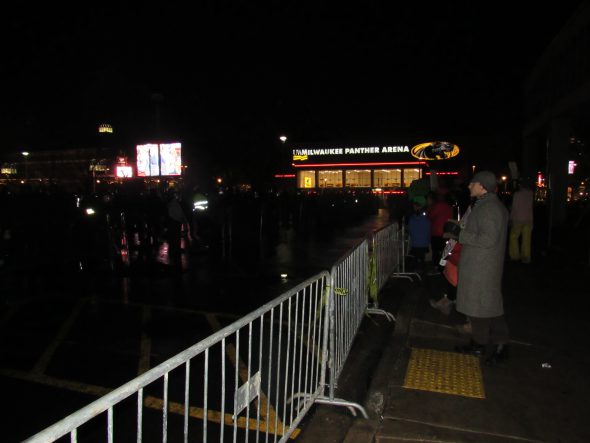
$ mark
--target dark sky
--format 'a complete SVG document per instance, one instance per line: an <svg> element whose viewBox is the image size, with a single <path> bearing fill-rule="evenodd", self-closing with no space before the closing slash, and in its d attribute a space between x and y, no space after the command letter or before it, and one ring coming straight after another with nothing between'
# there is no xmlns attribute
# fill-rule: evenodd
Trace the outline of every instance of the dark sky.
<svg viewBox="0 0 590 443"><path fill-rule="evenodd" d="M381 2L373 1L329 3L324 1L251 2L206 1L179 7L163 1L157 6L93 5L25 7L8 12L3 20L1 73L5 85L1 107L4 151L88 146L95 142L97 124L107 122L114 126L119 144L130 146L156 135L156 101L160 112L160 136L179 139L196 152L229 152L232 148L267 149L283 131L294 142L392 139L399 135L519 133L521 83L537 58L573 12L580 1L540 2Z"/></svg>

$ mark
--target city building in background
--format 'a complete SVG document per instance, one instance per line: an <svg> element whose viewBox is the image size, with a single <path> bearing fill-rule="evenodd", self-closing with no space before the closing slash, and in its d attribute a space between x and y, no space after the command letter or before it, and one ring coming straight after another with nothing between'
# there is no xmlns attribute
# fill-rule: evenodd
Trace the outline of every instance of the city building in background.
<svg viewBox="0 0 590 443"><path fill-rule="evenodd" d="M566 220L566 205L568 201L572 202L587 198L586 186L590 173L590 57L590 2L583 2L548 47L531 72L525 84L525 125L523 133L523 144L522 175L528 178L536 178L536 200L547 202L551 223L560 224Z"/></svg>
<svg viewBox="0 0 590 443"><path fill-rule="evenodd" d="M93 192L106 185L121 184L125 182L140 181L149 186L161 184L175 186L182 180L184 166L181 159L181 143L157 143L137 145L134 155L128 156L124 150L108 147L12 152L0 158L0 184L6 185L53 186L81 192ZM109 134L112 129L109 125L99 125L99 132Z"/></svg>
<svg viewBox="0 0 590 443"><path fill-rule="evenodd" d="M27 151L5 154L2 159L0 183L7 184L21 183L38 184L58 184L68 188L78 188L93 180L99 180L114 176L116 164L126 164L126 158L118 150L103 148L81 148L79 149L72 149L41 151Z"/></svg>
<svg viewBox="0 0 590 443"><path fill-rule="evenodd" d="M449 159L457 156L460 152L458 145L445 141L433 141L416 143L399 142L390 144L375 144L363 145L341 144L313 145L291 145L292 165L295 171L296 188L303 190L326 189L367 189L394 190L409 188L414 181L425 177L430 168L429 162Z"/></svg>

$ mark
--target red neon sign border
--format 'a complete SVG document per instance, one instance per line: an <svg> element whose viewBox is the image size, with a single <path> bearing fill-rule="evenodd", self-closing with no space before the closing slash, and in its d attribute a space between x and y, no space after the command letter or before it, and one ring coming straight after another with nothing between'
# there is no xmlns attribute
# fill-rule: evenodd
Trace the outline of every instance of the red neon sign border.
<svg viewBox="0 0 590 443"><path fill-rule="evenodd" d="M372 163L337 163L315 164L296 164L292 163L292 166L297 168L308 167L327 167L350 166L397 166L406 165L410 166L415 165L429 165L425 162L376 162Z"/></svg>

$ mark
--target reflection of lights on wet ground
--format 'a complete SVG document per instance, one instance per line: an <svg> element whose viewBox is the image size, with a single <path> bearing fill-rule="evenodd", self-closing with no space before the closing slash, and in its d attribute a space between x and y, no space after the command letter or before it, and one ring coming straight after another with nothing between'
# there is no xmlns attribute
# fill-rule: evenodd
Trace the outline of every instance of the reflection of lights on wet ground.
<svg viewBox="0 0 590 443"><path fill-rule="evenodd" d="M156 262L160 263L160 264L172 266L175 263L171 259L169 255L169 246L167 242L163 242L160 246L156 258ZM181 269L185 270L189 268L189 257L188 250L189 244L187 240L183 237L181 240L180 248L181 250L180 256L180 260L179 264Z"/></svg>
<svg viewBox="0 0 590 443"><path fill-rule="evenodd" d="M167 242L163 242L160 247L159 250L157 257L157 261L164 264L169 264L168 253L168 244Z"/></svg>

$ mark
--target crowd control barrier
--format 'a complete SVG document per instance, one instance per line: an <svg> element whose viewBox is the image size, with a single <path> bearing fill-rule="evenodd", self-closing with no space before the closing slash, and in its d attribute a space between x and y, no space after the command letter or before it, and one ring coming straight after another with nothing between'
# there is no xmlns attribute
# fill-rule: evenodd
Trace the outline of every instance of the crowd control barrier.
<svg viewBox="0 0 590 443"><path fill-rule="evenodd" d="M69 434L71 442L76 443L79 436L90 436L92 441L130 441L130 435L138 442L147 441L228 441L284 442L300 433L297 426L315 402L348 407L355 416L357 410L367 419L367 414L362 405L334 397L337 383L365 314L383 314L391 321L395 320L392 314L377 308L376 298L370 303L370 286L382 288L389 277L404 276L404 229L392 224L372 234L339 259L329 273L325 271L307 280L256 310L28 439L27 443L52 442Z"/></svg>
<svg viewBox="0 0 590 443"><path fill-rule="evenodd" d="M398 223L393 223L373 233L372 240L372 252L375 260L377 292L381 290L389 278L399 268L401 257L401 248L400 235Z"/></svg>
<svg viewBox="0 0 590 443"><path fill-rule="evenodd" d="M246 441L283 442L298 433L297 425L324 390L327 358L328 314L326 299L330 274L322 272L242 318L30 438L29 443L51 442L69 434L71 442L104 435L104 441L217 441Z"/></svg>
<svg viewBox="0 0 590 443"><path fill-rule="evenodd" d="M365 239L337 262L331 269L331 288L332 296L330 302L330 398L333 398L336 384L364 315L368 304L368 297L367 286L369 265L368 254L368 241Z"/></svg>
<svg viewBox="0 0 590 443"><path fill-rule="evenodd" d="M413 281L415 277L416 279L421 280L420 274L415 272L407 272L405 267L406 265L406 260L408 256L409 244L409 237L406 231L405 226L405 216L402 220L401 226L398 232L398 247L396 248L397 256L397 265L395 271L392 276L396 278L404 278Z"/></svg>

